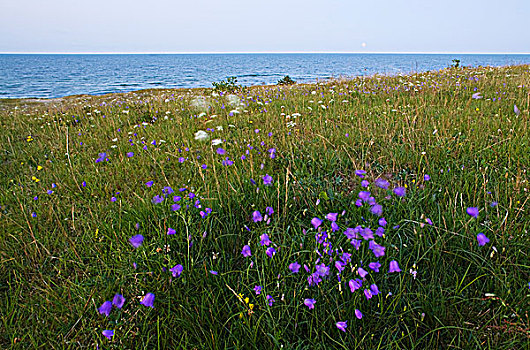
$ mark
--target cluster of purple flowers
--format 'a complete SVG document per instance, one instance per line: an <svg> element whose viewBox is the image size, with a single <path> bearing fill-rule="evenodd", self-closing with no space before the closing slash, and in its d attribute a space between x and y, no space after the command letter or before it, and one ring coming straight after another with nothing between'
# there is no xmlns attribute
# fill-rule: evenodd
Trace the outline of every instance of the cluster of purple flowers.
<svg viewBox="0 0 530 350"><path fill-rule="evenodd" d="M255 223L263 221L265 221L268 225L270 222L271 217L274 212L274 210L272 207L268 206L265 210L265 216L262 216L261 212L259 211L254 211L252 214L252 219Z"/></svg>
<svg viewBox="0 0 530 350"><path fill-rule="evenodd" d="M377 260L385 256L386 247L378 240L384 237L387 221L382 215L382 206L378 204L370 192L364 189L358 193L359 198L356 204L360 207L365 203L371 206L370 212L380 217L376 220L379 226L374 231L368 226L358 225L354 227L347 227L342 230L343 234L357 252L365 241L375 260L366 265L368 269L363 268L363 263L355 268L355 272L359 277L346 280L346 284L352 293L361 289L366 301L381 293L377 283L367 283L369 279L373 280L375 276L370 277L370 272L377 273L381 272L382 263ZM324 217L329 223L329 232L324 225L324 221L318 217L311 218L311 225L315 232L315 242L317 246L315 251L319 256L313 268L305 264L304 268L307 273L307 281L309 286L315 286L332 276L330 268L334 267L333 273L341 282L341 275L348 271L350 264L352 272L356 264L352 263L353 252L344 251L340 244L341 238L333 233L341 230L339 222L340 215L336 212L329 212ZM391 260L388 264L387 273L399 273L401 270L396 260ZM357 169L356 175L362 178L361 186L365 188L369 187L369 182L365 179L366 171ZM301 264L297 261L289 264L289 270L294 274L298 274L301 270ZM376 179L375 184L378 188L386 189L390 188L390 183L383 179ZM406 195L406 189L402 187L395 187L392 192L400 198ZM314 308L315 300L307 297L303 303L310 309ZM341 331L346 331L347 321L339 321L336 325ZM364 316L359 309L355 309L355 317L360 319ZM329 264L324 263L324 259L329 260ZM426 181L431 178L425 177Z"/></svg>
<svg viewBox="0 0 530 350"><path fill-rule="evenodd" d="M343 235L335 234L341 230L340 218L347 213L331 212L324 215L324 220L314 216L310 222L312 227L315 231L315 238L316 248L314 252L319 255L315 263L303 265L297 261L289 263L288 268L291 274L301 274L303 271L309 287L316 286L336 275L340 283L342 275L347 276L350 270L358 277L345 279L346 287L353 293L358 290L362 290L362 294L367 301L381 293L379 286L371 281L377 278L375 274L381 272L382 263L378 260L386 256L386 248L380 241L385 235L386 220L382 215L382 208L369 191L364 190L359 192L360 207L364 203L368 203L371 207L371 212L377 215L377 228L373 229L365 225L360 225L342 228ZM353 260L353 256L365 242L374 259L365 265L358 266ZM271 259L277 252L270 238L268 233L262 233L259 238L259 245L266 248L265 253ZM252 221L256 223L269 220L274 211L271 207L267 207L265 216L257 210L252 213ZM396 260L392 260L387 263L386 273L399 273L401 270ZM241 253L244 258L251 258L252 254L251 242L242 247ZM316 300L312 298L304 298L303 303L310 311L315 308ZM393 193L399 197L405 196L407 190L403 187L395 187ZM385 179L377 179L376 185L387 190L390 185ZM352 251L344 250L341 246L344 236L351 245ZM345 331L347 326L347 320L336 323L338 328ZM275 302L272 295L266 294L266 300L270 307ZM263 179L265 185L270 185L273 178L266 174ZM257 285L253 288L257 295L262 294L262 286ZM355 309L355 317L362 320L363 314L359 309ZM361 185L365 188L369 187L369 182L363 178ZM361 177L365 177L366 171L359 170L355 172Z"/></svg>
<svg viewBox="0 0 530 350"><path fill-rule="evenodd" d="M191 205L197 209L202 209L202 205L200 199L198 199L196 194L190 191L186 196L182 195L174 195L172 198L174 203L170 205L171 211L179 211L184 204L186 209L188 209ZM153 196L151 202L156 205L164 202L169 196L175 192L170 186L165 186L162 190L162 194ZM205 208L204 210L200 210L199 215L204 219L208 217L212 212L212 208ZM145 185L148 187L153 187L153 181L148 181ZM184 192L188 190L187 188L180 188L179 192ZM184 198L187 202L183 204L181 204Z"/></svg>
<svg viewBox="0 0 530 350"><path fill-rule="evenodd" d="M98 156L98 157L95 162L97 163L107 161L109 161L108 157L107 159L107 155L104 151L103 153L99 153Z"/></svg>
<svg viewBox="0 0 530 350"><path fill-rule="evenodd" d="M120 310L124 305L126 300L121 294L115 294L115 295L112 301L106 301L98 308L98 312L103 315L107 317L109 316L113 306ZM155 297L153 293L147 293L140 302L143 306L154 308L154 301ZM110 340L114 335L114 330L106 330L102 331L103 336L104 336Z"/></svg>
<svg viewBox="0 0 530 350"><path fill-rule="evenodd" d="M105 301L98 309L99 313L108 317L109 316L113 306L119 309L121 309L123 306L125 302L125 298L120 294L115 294L115 295L112 301Z"/></svg>

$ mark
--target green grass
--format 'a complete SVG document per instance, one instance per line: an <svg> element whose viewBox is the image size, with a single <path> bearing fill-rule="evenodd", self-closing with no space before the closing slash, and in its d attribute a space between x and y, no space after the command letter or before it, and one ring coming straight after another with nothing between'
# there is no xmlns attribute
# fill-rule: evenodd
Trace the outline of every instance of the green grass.
<svg viewBox="0 0 530 350"><path fill-rule="evenodd" d="M229 105L231 97L212 95L212 90L154 90L103 96L77 96L45 103L3 100L0 106L0 348L74 349L80 348L285 349L467 349L472 348L521 349L530 347L529 169L530 165L529 100L530 66L500 67L455 68L406 76L380 76L314 84L247 88L236 93L244 105ZM355 206L362 180L354 174L356 169L365 169L370 191L382 208L387 223L384 236L374 239L386 248L384 257L375 258L364 240L358 252L341 231L359 225L377 230L379 218L370 213L370 205ZM333 248L353 254L338 283L334 260L316 240L311 218L320 217ZM379 273L370 272L361 289L351 293L347 282L358 277L357 268L375 260L383 264ZM321 253L320 262L330 266L330 277L310 287L304 263L313 271ZM113 308L108 318L98 313L98 308L118 292L127 299L122 309ZM180 200L183 208L173 212L170 206L182 187L197 198ZM269 259L260 243L260 236L267 233L277 253ZM252 221L253 211L264 213L267 206L274 208L269 223ZM339 213L339 231L331 233L326 213ZM167 185L176 191L158 205L151 202ZM140 305L140 298L148 292L155 293L154 309ZM362 291L374 282L382 293L367 300ZM140 233L146 238L138 250L129 245L129 237ZM195 132L212 128L209 141L194 140ZM183 275L173 279L168 269L180 263L184 267ZM373 185L379 177L391 182L388 191ZM390 260L398 261L401 273L387 273ZM407 195L400 199L391 190L399 186L407 187ZM292 274L287 266L297 260L302 266L299 274ZM480 208L478 220L466 214L466 207ZM491 241L479 247L476 237L482 231ZM246 258L240 253L244 245L251 245L252 257ZM313 311L303 304L305 297L317 300ZM335 323L348 320L346 332L339 331ZM102 336L102 330L116 331L111 341ZM274 178L271 186L262 185L265 173ZM95 162L101 152L107 153L108 161ZM203 219L199 212L211 207L212 213ZM353 310L360 309L365 317L357 320ZM212 146L211 139L222 139L222 145ZM260 296L253 291L256 285L263 286ZM265 295L271 295L275 301L270 307ZM166 235L169 227L176 229L176 235ZM216 153L218 146L226 150L225 156ZM234 165L222 165L228 156ZM471 98L478 91L484 99ZM515 115L514 103L522 111Z"/></svg>

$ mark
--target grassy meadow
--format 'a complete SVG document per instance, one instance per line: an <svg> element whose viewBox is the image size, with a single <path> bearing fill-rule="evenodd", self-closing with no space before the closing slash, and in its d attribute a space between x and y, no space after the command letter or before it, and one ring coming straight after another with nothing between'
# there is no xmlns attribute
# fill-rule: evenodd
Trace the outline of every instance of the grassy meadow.
<svg viewBox="0 0 530 350"><path fill-rule="evenodd" d="M142 91L101 96L78 96L44 101L0 100L0 348L66 349L530 349L530 257L529 214L530 130L530 66L506 67L453 68L404 76L376 76L294 85L244 88L231 92L208 89Z"/></svg>

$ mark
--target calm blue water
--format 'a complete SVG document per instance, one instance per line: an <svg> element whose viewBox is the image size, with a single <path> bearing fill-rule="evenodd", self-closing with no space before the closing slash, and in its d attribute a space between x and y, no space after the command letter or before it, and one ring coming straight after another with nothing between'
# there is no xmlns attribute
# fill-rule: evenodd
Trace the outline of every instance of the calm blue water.
<svg viewBox="0 0 530 350"><path fill-rule="evenodd" d="M376 73L387 74L409 73L440 69L450 66L454 58L460 59L462 65L469 66L489 65L496 66L530 63L530 55L468 55L446 54L167 54L109 55L56 55L28 54L13 55L1 54L0 59L0 98L52 98L78 94L103 94L117 92L125 92L149 88L177 88L212 87L211 83L232 76L237 76L239 84L248 85L273 84L286 75L299 82L308 82L331 77L369 75Z"/></svg>

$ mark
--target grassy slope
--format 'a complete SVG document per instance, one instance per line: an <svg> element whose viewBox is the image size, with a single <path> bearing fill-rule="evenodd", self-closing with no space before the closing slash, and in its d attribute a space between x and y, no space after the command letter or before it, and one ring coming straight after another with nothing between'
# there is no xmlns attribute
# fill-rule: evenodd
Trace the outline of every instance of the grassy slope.
<svg viewBox="0 0 530 350"><path fill-rule="evenodd" d="M528 221L529 118L529 66L498 68L454 69L402 77L377 77L321 84L255 88L238 93L244 103L235 114L226 97L211 97L211 90L149 91L100 97L76 97L47 104L13 105L4 103L1 117L0 218L0 343L3 347L38 348L166 348L386 348L521 348L529 345L530 271ZM351 293L346 281L357 277L355 268L376 260L365 242L357 252L340 231L360 224L377 229L377 219L366 204L359 208L354 205L361 187L355 169L366 169L368 182L383 177L394 186L406 186L407 194L403 199L370 183L369 189L382 207L387 223L385 235L375 239L387 248L380 273L370 273L365 283L376 283L382 293L367 301L361 290ZM327 257L319 260L331 266L331 277L316 286L308 287L306 271L291 275L287 266L295 260L313 269L324 247L317 245L310 221L315 216L322 218L329 212L338 212L340 230L329 237L332 246L354 254L338 283L335 269ZM127 299L123 310L114 309L106 319L96 309L117 292ZM169 207L181 187L198 195L193 200L183 199L190 207L173 212ZM212 128L211 138L224 140L219 147L193 139L195 131ZM271 260L258 242L263 233L269 234L277 253ZM264 213L267 206L274 208L270 223L251 221L253 211ZM150 200L168 185L176 192L155 206ZM154 310L140 305L138 298L150 291L156 295ZM135 233L146 237L142 246L135 250L127 241ZM167 269L181 263L185 272L173 279ZM193 102L201 94L207 95L205 114ZM482 231L492 241L480 248L475 236ZM389 260L398 260L402 273L388 273ZM240 251L245 243L251 246L253 257L244 259ZM479 207L479 219L468 217L465 207ZM105 328L117 331L111 342L100 334ZM316 299L315 310L309 310L303 303L304 298ZM349 320L346 333L339 331L334 323ZM273 176L272 186L262 186L265 173ZM198 213L208 207L214 211L204 219ZM108 161L95 162L100 152L106 152ZM364 312L362 321L354 317L355 308ZM262 295L254 294L254 285L264 286ZM226 148L227 155L217 155L216 148ZM229 166L222 165L227 156L235 163ZM276 300L270 307L265 295L270 295ZM176 235L167 236L168 227L176 229ZM194 208L195 199L200 197L201 209ZM484 99L470 98L478 90ZM522 111L518 117L514 112L514 103Z"/></svg>

